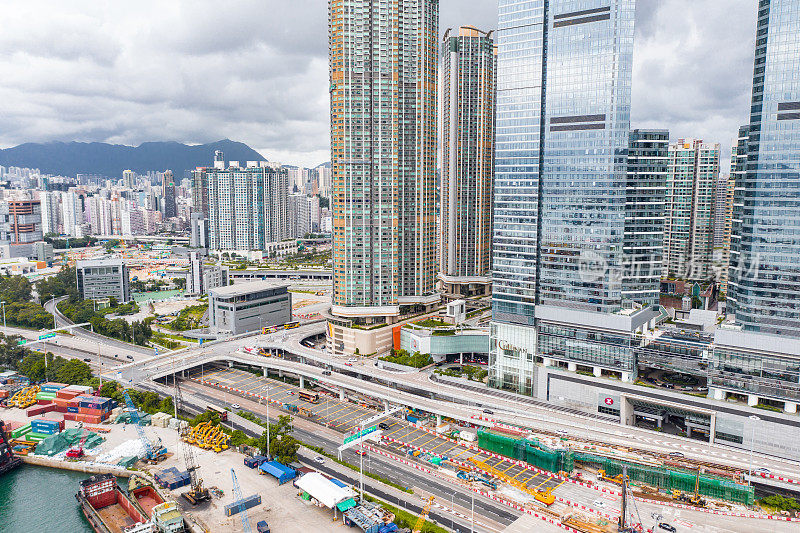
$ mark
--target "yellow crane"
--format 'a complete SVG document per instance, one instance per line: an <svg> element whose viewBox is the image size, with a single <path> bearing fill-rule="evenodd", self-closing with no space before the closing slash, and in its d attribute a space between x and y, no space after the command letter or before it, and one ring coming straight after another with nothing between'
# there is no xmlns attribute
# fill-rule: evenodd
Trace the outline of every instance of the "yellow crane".
<svg viewBox="0 0 800 533"><path fill-rule="evenodd" d="M422 526L423 526L426 520L427 516L434 501L434 496L430 496L422 510L418 518L412 531L412 533L421 533Z"/></svg>

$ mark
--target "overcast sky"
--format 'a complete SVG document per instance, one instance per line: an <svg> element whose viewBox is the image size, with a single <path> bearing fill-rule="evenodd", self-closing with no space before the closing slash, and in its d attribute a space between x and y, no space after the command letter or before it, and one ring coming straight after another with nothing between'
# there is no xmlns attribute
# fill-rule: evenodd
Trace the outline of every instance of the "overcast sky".
<svg viewBox="0 0 800 533"><path fill-rule="evenodd" d="M0 3L0 147L8 147L25 142L66 141L99 141L136 145L145 141L170 140L197 144L227 138L248 143L270 160L309 166L328 160L327 0L154 0L120 1L6 0ZM722 144L725 161L738 127L748 117L757 0L638 0L631 127L668 127L673 138L696 137ZM489 29L496 27L497 0L441 0L441 29L467 24Z"/></svg>

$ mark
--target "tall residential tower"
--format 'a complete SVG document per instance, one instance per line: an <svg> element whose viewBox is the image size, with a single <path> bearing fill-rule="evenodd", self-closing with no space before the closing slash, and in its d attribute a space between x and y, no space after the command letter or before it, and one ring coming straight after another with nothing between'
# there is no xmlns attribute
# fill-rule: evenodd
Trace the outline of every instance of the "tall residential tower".
<svg viewBox="0 0 800 533"><path fill-rule="evenodd" d="M333 291L328 343L331 353L387 353L391 347L392 328L379 326L395 323L404 315L429 309L440 300L435 290L436 272L436 232L435 213L437 125L438 0L329 0L329 33L333 243Z"/></svg>
<svg viewBox="0 0 800 533"><path fill-rule="evenodd" d="M445 297L453 299L490 293L491 278L492 195L494 168L494 135L496 79L496 49L491 35L471 27L460 27L457 37L446 33L441 48L441 77L442 117L439 276Z"/></svg>

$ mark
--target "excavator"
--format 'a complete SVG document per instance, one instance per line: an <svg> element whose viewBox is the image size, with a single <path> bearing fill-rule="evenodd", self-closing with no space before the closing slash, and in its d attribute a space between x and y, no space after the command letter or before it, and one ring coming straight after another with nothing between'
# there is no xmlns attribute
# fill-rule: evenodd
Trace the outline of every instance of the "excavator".
<svg viewBox="0 0 800 533"><path fill-rule="evenodd" d="M688 494L676 489L672 491L672 498L676 501L690 504L699 507L706 507L707 503L706 500L699 495L699 482L700 472L699 469L696 476L694 492L693 494Z"/></svg>
<svg viewBox="0 0 800 533"><path fill-rule="evenodd" d="M421 533L422 528L429 513L432 505L435 499L434 496L430 496L420 514L418 518L412 531L412 533Z"/></svg>
<svg viewBox="0 0 800 533"><path fill-rule="evenodd" d="M613 483L621 485L623 484L623 474L619 474L616 476L611 477L607 475L606 471L604 469L600 469L597 474L599 479L604 481Z"/></svg>

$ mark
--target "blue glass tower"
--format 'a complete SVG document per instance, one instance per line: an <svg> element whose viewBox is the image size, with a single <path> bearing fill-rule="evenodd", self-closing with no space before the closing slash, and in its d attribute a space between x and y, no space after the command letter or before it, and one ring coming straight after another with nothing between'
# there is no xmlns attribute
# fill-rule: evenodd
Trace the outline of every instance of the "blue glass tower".
<svg viewBox="0 0 800 533"><path fill-rule="evenodd" d="M750 122L746 169L739 175L735 191L728 305L736 320L746 330L800 337L800 4L795 0L760 0L759 5Z"/></svg>
<svg viewBox="0 0 800 533"><path fill-rule="evenodd" d="M558 360L566 365L578 361L589 366L614 369L625 374L636 373L630 348L630 317L618 321L622 305L627 179L635 0L499 0L497 121L493 261L493 314L490 383L527 394L533 392L534 363ZM597 336L601 329L620 333Z"/></svg>

